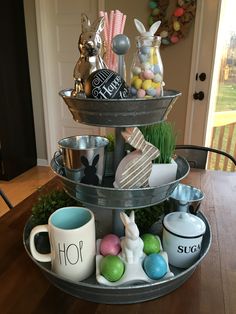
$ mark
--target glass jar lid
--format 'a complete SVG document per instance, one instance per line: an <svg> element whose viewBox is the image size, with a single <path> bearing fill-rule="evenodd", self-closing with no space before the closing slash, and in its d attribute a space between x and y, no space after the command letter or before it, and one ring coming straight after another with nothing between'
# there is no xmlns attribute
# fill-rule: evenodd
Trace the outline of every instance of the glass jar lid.
<svg viewBox="0 0 236 314"><path fill-rule="evenodd" d="M165 229L175 235L182 237L187 237L191 238L194 237L198 237L204 234L206 230L206 226L202 219L192 214L184 212L172 212L164 217L163 224Z"/></svg>

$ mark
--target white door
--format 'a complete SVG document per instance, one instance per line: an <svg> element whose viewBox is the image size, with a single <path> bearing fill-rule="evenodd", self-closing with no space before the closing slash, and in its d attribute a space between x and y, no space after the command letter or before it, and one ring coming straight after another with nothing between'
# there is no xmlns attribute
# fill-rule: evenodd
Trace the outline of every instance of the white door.
<svg viewBox="0 0 236 314"><path fill-rule="evenodd" d="M188 101L188 106L186 119L185 138L185 144L205 145L209 145L209 135L208 130L210 130L212 126L211 124L214 101L214 97L216 92L213 77L218 75L214 71L214 64L219 61L216 47L220 13L223 0L197 0L197 8L195 24L194 40L192 58L192 64L190 78L190 85ZM202 92L204 92L204 100L194 99L192 94ZM203 82L199 77L201 73L206 73L206 78Z"/></svg>
<svg viewBox="0 0 236 314"><path fill-rule="evenodd" d="M57 149L57 143L59 139L72 135L91 134L100 134L104 131L100 128L79 124L73 120L72 116L64 102L59 96L58 92L63 89L73 87L73 70L76 62L79 56L78 45L78 39L81 32L81 13L86 13L91 21L97 18L99 10L103 9L101 5L102 1L92 0L36 0L36 11L40 58L40 65L42 82L45 120L48 161L50 161L54 153Z"/></svg>

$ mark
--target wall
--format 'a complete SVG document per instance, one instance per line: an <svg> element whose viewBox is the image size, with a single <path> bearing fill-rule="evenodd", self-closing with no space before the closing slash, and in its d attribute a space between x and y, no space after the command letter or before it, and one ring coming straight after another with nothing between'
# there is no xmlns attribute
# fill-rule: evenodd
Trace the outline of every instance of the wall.
<svg viewBox="0 0 236 314"><path fill-rule="evenodd" d="M164 79L166 84L165 89L174 89L182 92L182 96L177 101L168 117L168 120L174 123L176 132L178 133L178 143L183 143L184 137L186 113L187 109L187 103L190 71L193 40L193 30L194 26L192 25L190 32L187 37L176 45L162 48L161 52L164 68ZM143 24L147 27L147 22L149 14L148 0L136 1L118 0L105 0L105 7L106 11L118 9L123 13L127 15L127 20L124 33L130 38L131 44L131 48L126 58L127 72L130 67L132 60L132 56L135 51L135 36L138 35L137 31L134 25L133 19L136 18L143 22Z"/></svg>
<svg viewBox="0 0 236 314"><path fill-rule="evenodd" d="M24 0L25 22L26 26L26 30L28 50L29 65L30 69L31 89L32 94L33 108L35 128L35 135L36 139L37 155L38 163L43 164L47 158L45 129L44 120L43 108L42 91L40 74L39 61L38 44L36 23L35 8L35 2L31 0Z"/></svg>

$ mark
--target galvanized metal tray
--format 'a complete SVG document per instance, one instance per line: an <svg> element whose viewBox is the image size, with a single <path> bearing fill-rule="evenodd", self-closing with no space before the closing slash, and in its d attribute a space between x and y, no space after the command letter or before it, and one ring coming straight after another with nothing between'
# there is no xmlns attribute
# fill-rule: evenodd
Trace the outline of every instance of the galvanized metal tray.
<svg viewBox="0 0 236 314"><path fill-rule="evenodd" d="M133 285L116 287L110 287L101 285L96 282L95 273L89 278L81 282L73 282L69 280L66 280L55 273L51 271L51 263L41 263L35 260L32 256L29 247L29 235L32 228L31 217L26 223L23 234L23 242L26 250L29 256L32 260L40 269L50 282L57 287L67 293L79 298L98 303L115 304L124 304L137 303L158 298L171 292L181 286L192 274L208 252L211 244L212 235L209 223L203 213L199 212L198 215L206 224L206 232L203 238L202 247L199 259L190 267L185 270L170 266L171 271L176 275L170 278L152 283L145 283ZM40 234L36 239L36 245L38 250L43 253L47 253L49 248L48 240L45 241Z"/></svg>
<svg viewBox="0 0 236 314"><path fill-rule="evenodd" d="M164 91L164 95L162 97L150 98L146 98L138 99L140 98L116 99L96 99L86 98L84 95L80 97L75 97L71 96L72 89L66 89L59 92L59 94L63 99L68 107L75 121L82 123L96 126L111 127L118 127L139 126L153 124L165 120L173 105L177 99L181 94L179 91L169 90Z"/></svg>
<svg viewBox="0 0 236 314"><path fill-rule="evenodd" d="M167 199L181 180L189 173L189 163L182 157L178 156L175 160L178 166L176 180L167 184L155 187L128 189L123 189L113 188L112 185L114 178L110 177L105 178L102 186L96 186L84 184L78 181L74 181L66 177L63 168L63 164L60 156L52 158L51 167L54 172L62 181L65 191L72 197L86 204L93 206L111 209L122 209L141 208L157 204Z"/></svg>

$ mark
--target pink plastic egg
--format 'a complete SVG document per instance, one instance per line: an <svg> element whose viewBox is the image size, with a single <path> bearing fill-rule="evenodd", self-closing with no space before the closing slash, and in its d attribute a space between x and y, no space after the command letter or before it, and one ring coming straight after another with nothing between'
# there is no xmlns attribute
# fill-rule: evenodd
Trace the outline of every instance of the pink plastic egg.
<svg viewBox="0 0 236 314"><path fill-rule="evenodd" d="M120 240L118 236L114 234L108 234L101 240L100 247L100 252L103 256L112 255L118 255L121 249L121 247Z"/></svg>

